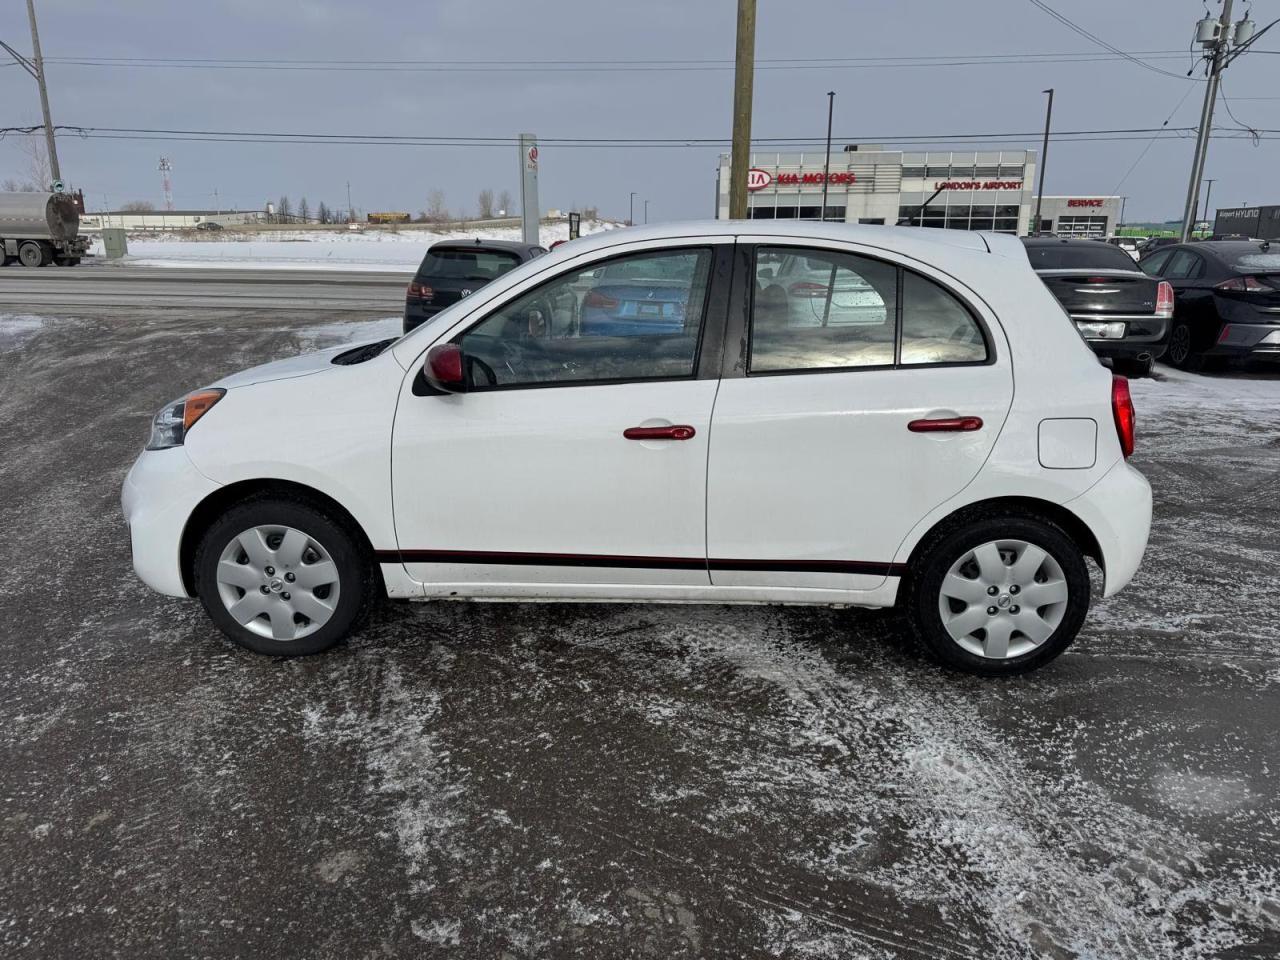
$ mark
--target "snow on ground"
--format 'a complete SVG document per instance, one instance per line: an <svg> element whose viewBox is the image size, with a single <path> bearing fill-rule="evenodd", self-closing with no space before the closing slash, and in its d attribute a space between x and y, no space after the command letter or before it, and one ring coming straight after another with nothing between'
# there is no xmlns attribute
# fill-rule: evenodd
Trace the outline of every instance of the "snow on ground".
<svg viewBox="0 0 1280 960"><path fill-rule="evenodd" d="M113 263L159 267L312 269L401 272L416 268L430 245L443 240L487 239L517 241L521 239L520 228L512 226L440 231L421 229L350 231L290 231L225 235L217 239L184 239L178 236L129 238L129 255ZM569 237L567 221L542 225L539 235L544 246ZM607 221L583 221L583 236L621 226ZM102 241L95 238L90 253L103 256Z"/></svg>
<svg viewBox="0 0 1280 960"><path fill-rule="evenodd" d="M20 315L0 314L0 351L11 349L19 345L25 340L37 333L43 324L42 318L28 315Z"/></svg>

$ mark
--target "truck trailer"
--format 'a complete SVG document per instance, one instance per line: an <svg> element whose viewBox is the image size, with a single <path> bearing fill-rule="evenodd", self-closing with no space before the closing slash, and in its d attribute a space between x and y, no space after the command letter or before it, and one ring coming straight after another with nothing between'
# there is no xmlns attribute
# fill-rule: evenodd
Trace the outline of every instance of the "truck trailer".
<svg viewBox="0 0 1280 960"><path fill-rule="evenodd" d="M79 236L79 213L74 199L65 193L0 192L0 250L3 266L17 261L27 267L45 266L51 263L70 266L78 264L89 248L89 239Z"/></svg>

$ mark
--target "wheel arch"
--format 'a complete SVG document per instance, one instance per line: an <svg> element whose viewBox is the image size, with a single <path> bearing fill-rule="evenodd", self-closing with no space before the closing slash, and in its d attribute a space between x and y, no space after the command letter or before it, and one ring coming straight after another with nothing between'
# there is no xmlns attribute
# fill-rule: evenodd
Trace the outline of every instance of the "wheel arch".
<svg viewBox="0 0 1280 960"><path fill-rule="evenodd" d="M286 497L314 505L328 513L345 525L356 538L376 573L385 594L386 586L370 538L362 526L344 506L332 497L314 488L301 483L275 478L259 478L239 481L220 487L211 493L194 508L187 520L180 543L180 566L183 585L189 596L195 596L194 579L195 554L201 537L214 521L229 507L247 500Z"/></svg>
<svg viewBox="0 0 1280 960"><path fill-rule="evenodd" d="M1045 520L1061 528L1084 555L1092 559L1105 571L1104 555L1097 537L1081 518L1064 506L1036 498L1015 496L1007 496L978 501L963 506L935 523L920 537L912 548L906 563L908 578L919 568L922 556L932 543L952 529L977 520L1010 515L1028 516Z"/></svg>

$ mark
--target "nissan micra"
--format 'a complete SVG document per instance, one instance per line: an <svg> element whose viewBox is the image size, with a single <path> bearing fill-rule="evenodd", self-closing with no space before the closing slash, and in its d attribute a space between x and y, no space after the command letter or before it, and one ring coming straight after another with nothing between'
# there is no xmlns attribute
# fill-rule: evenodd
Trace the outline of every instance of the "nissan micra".
<svg viewBox="0 0 1280 960"><path fill-rule="evenodd" d="M337 348L236 373L163 407L122 491L136 573L162 595L198 598L215 624L237 644L270 655L316 654L352 634L375 599L568 600L898 606L925 647L946 664L987 675L1023 672L1054 659L1074 640L1090 605L1089 557L1103 572L1103 596L1112 596L1132 578L1146 546L1153 500L1146 480L1125 461L1134 447L1134 413L1126 382L1102 368L1011 236L879 226L723 221L621 230L575 241L506 274L399 339Z"/></svg>

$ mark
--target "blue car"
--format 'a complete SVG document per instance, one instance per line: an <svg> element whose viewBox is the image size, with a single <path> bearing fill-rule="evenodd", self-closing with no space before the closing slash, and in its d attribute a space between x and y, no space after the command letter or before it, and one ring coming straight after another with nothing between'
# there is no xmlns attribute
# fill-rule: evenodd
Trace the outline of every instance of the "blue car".
<svg viewBox="0 0 1280 960"><path fill-rule="evenodd" d="M582 298L579 318L579 336L650 336L683 333L697 259L696 252L685 257L668 257L649 259L631 259L602 267L596 283Z"/></svg>

